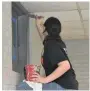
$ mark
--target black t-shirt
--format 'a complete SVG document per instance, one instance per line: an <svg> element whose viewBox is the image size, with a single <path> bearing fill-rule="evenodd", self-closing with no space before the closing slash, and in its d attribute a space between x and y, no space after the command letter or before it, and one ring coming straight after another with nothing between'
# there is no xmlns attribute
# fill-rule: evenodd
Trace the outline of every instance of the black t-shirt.
<svg viewBox="0 0 90 91"><path fill-rule="evenodd" d="M57 64L60 62L67 60L69 61L70 65L71 66L69 70L60 77L53 81L60 85L64 88L69 89L76 89L77 91L78 87L78 83L76 79L76 76L71 64L67 55L66 48L66 44L65 46L64 42L59 42L55 40L48 40L46 44L44 46L43 61L43 66L45 70L46 76L50 75L58 66Z"/></svg>

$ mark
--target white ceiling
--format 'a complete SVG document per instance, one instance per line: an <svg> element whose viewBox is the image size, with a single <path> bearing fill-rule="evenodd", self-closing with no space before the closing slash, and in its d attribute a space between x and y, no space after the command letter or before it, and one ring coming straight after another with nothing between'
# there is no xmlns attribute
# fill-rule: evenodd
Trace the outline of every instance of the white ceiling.
<svg viewBox="0 0 90 91"><path fill-rule="evenodd" d="M21 3L28 11L29 12L39 15L45 16L44 17L45 21L48 17L52 16L56 17L60 20L62 24L62 28L63 32L62 31L62 36L64 36L64 38L69 39L75 38L74 39L78 38L82 39L80 38L88 38L89 34L88 36L89 32L89 21L88 23L89 19L89 3L87 2L21 2Z"/></svg>
<svg viewBox="0 0 90 91"><path fill-rule="evenodd" d="M22 5L30 12L49 12L58 11L71 10L76 10L77 8L76 2L21 2ZM81 9L88 9L89 7L89 3L87 2L81 2L79 3L78 3Z"/></svg>

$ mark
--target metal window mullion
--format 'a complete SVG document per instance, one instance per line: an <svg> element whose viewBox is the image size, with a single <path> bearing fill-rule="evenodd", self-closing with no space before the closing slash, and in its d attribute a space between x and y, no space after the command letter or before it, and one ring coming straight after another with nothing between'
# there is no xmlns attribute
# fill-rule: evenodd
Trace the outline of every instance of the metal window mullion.
<svg viewBox="0 0 90 91"><path fill-rule="evenodd" d="M19 58L19 54L18 41L18 19L17 17L16 24L16 53L17 59L17 63L18 65Z"/></svg>

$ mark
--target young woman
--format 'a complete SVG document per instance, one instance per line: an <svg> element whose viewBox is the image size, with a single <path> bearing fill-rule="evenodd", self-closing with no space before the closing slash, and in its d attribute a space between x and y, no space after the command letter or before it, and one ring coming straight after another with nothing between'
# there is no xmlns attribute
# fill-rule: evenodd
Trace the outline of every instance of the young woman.
<svg viewBox="0 0 90 91"><path fill-rule="evenodd" d="M66 45L65 44L62 40L60 36L61 30L61 25L60 21L56 18L55 17L51 17L46 20L44 24L43 25L43 20L42 16L40 19L40 17L38 18L37 16L36 21L36 25L39 33L42 39L44 47L44 53L42 55L42 59L43 59L41 63L45 70L46 76L47 77L43 77L41 76L37 73L33 74L32 78L33 77L35 77L31 80L34 82L38 82L43 84L43 90L63 90L67 89L78 90L78 81L76 80L76 76L71 64L68 57L66 49Z"/></svg>
<svg viewBox="0 0 90 91"><path fill-rule="evenodd" d="M42 56L43 60L42 64L45 70L46 76L47 77L41 77L38 73L35 80L34 78L33 81L37 82L44 83L43 87L46 91L46 88L50 90L55 89L55 90L68 89L76 89L77 91L78 87L78 82L77 82L75 73L69 60L66 50L66 46L64 42L62 40L60 36L61 30L61 25L60 21L56 18L55 17L51 17L47 19L43 25L43 18L37 18L36 21L37 28L40 34L43 41L44 47L44 52ZM44 33L46 32L46 34L42 34Z"/></svg>

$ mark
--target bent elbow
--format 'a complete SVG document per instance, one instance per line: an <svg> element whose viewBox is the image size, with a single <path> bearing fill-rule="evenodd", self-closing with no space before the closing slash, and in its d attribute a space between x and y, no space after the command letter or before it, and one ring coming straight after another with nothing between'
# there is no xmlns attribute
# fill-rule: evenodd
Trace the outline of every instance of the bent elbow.
<svg viewBox="0 0 90 91"><path fill-rule="evenodd" d="M69 70L71 68L69 63L68 65L67 63L67 67L66 65L67 70Z"/></svg>
<svg viewBox="0 0 90 91"><path fill-rule="evenodd" d="M67 71L71 68L70 64L67 59L66 61L65 59L65 61L59 63L58 65L61 66Z"/></svg>

